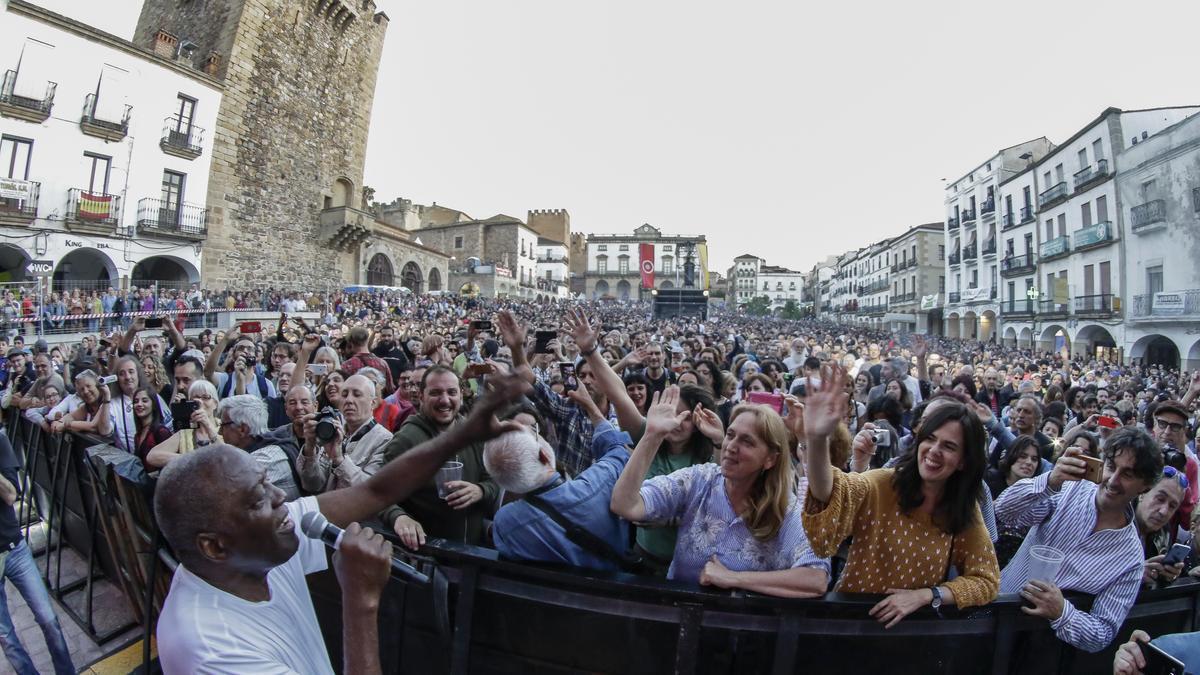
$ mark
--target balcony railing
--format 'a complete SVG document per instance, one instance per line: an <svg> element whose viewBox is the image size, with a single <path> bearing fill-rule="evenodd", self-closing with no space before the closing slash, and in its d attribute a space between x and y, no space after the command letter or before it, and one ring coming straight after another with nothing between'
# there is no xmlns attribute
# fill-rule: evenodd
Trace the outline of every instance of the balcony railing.
<svg viewBox="0 0 1200 675"><path fill-rule="evenodd" d="M120 120L105 119L97 116L96 111L97 100L95 93L90 93L85 98L80 121L81 130L86 134L112 141L118 141L124 138L128 131L129 119L132 107L128 105L124 105Z"/></svg>
<svg viewBox="0 0 1200 675"><path fill-rule="evenodd" d="M153 198L142 198L138 204L138 216L137 225L139 232L194 239L204 239L207 235L207 211L204 207L182 203L172 204Z"/></svg>
<svg viewBox="0 0 1200 675"><path fill-rule="evenodd" d="M951 266L959 265L961 261L961 255L959 251L954 251L949 255L948 259Z"/></svg>
<svg viewBox="0 0 1200 675"><path fill-rule="evenodd" d="M28 223L36 219L40 187L40 182L0 178L0 194L15 195L11 197L0 197L0 222L11 222Z"/></svg>
<svg viewBox="0 0 1200 675"><path fill-rule="evenodd" d="M1070 242L1068 236L1061 236L1042 243L1040 250L1040 256L1043 261L1068 254L1070 250Z"/></svg>
<svg viewBox="0 0 1200 675"><path fill-rule="evenodd" d="M1165 222L1166 214L1165 201L1160 199L1151 201L1132 207L1131 212L1131 229L1136 232L1141 229L1160 222Z"/></svg>
<svg viewBox="0 0 1200 675"><path fill-rule="evenodd" d="M1188 289L1190 290L1161 292L1134 296L1132 311L1130 315L1133 319L1150 320L1160 319L1180 321L1184 320L1193 321L1200 316L1200 289Z"/></svg>
<svg viewBox="0 0 1200 675"><path fill-rule="evenodd" d="M1006 256L1001 262L1001 274L1006 275L1016 275L1031 272L1035 269L1035 262L1033 253L1029 252L1024 254Z"/></svg>
<svg viewBox="0 0 1200 675"><path fill-rule="evenodd" d="M112 194L91 192L80 188L73 188L68 191L68 201L67 218L68 222L73 222L87 226L94 226L101 229L110 230L118 226L120 222L121 206L121 196Z"/></svg>
<svg viewBox="0 0 1200 675"><path fill-rule="evenodd" d="M1065 317L1069 314L1070 306L1068 303L1060 303L1053 300L1043 300L1038 303L1038 315L1051 317L1056 316L1061 316Z"/></svg>
<svg viewBox="0 0 1200 675"><path fill-rule="evenodd" d="M1108 161L1105 159L1099 159L1094 167L1088 166L1074 174L1074 188L1076 192L1080 192L1091 185L1108 177Z"/></svg>
<svg viewBox="0 0 1200 675"><path fill-rule="evenodd" d="M1038 201L1039 207L1043 208L1058 202L1066 198L1069 194L1068 184L1063 181L1058 183L1039 194Z"/></svg>
<svg viewBox="0 0 1200 675"><path fill-rule="evenodd" d="M995 212L995 203L994 199L990 199L983 202L980 208L981 215L986 216Z"/></svg>
<svg viewBox="0 0 1200 675"><path fill-rule="evenodd" d="M1012 212L1008 212L1002 216L1002 228L1006 228L1014 226L1015 222L1014 214Z"/></svg>
<svg viewBox="0 0 1200 675"><path fill-rule="evenodd" d="M961 292L957 291L948 293L948 304L957 304L961 302Z"/></svg>
<svg viewBox="0 0 1200 675"><path fill-rule="evenodd" d="M947 230L955 230L959 228L960 222L957 218L949 218L947 221Z"/></svg>
<svg viewBox="0 0 1200 675"><path fill-rule="evenodd" d="M36 92L28 90L23 81L22 91L17 92L17 71L10 70L5 73L0 89L0 114L19 118L27 121L40 122L45 121L50 115L57 85L53 82L47 82L44 94L40 91ZM40 88L40 82L34 86Z"/></svg>
<svg viewBox="0 0 1200 675"><path fill-rule="evenodd" d="M973 243L962 248L962 258L969 261L978 257L978 243Z"/></svg>
<svg viewBox="0 0 1200 675"><path fill-rule="evenodd" d="M1193 206L1195 211L1200 212L1200 187L1192 189Z"/></svg>
<svg viewBox="0 0 1200 675"><path fill-rule="evenodd" d="M1032 206L1025 206L1020 209L1020 223L1024 223L1032 221L1034 218L1034 214Z"/></svg>
<svg viewBox="0 0 1200 675"><path fill-rule="evenodd" d="M985 241L982 252L984 257L996 255L997 247L996 239L993 237Z"/></svg>
<svg viewBox="0 0 1200 675"><path fill-rule="evenodd" d="M1078 296L1074 298L1074 308L1076 316L1099 316L1106 317L1111 315L1114 311L1114 296L1111 294L1098 294L1092 295Z"/></svg>
<svg viewBox="0 0 1200 675"><path fill-rule="evenodd" d="M960 214L960 218L963 225L969 221L974 221L976 218L976 214L975 210L967 209L963 209Z"/></svg>
<svg viewBox="0 0 1200 675"><path fill-rule="evenodd" d="M915 302L917 300L917 296L915 292L908 292L910 293L900 294L892 297L892 303L893 305L911 302Z"/></svg>
<svg viewBox="0 0 1200 675"><path fill-rule="evenodd" d="M1111 222L1105 221L1078 230L1073 233L1073 246L1075 250L1082 250L1088 248L1107 244L1113 241Z"/></svg>
<svg viewBox="0 0 1200 675"><path fill-rule="evenodd" d="M169 154L189 159L194 159L202 153L202 149L204 129L192 124L190 120L181 120L178 115L167 117L164 121L163 133L160 142L160 147Z"/></svg>
<svg viewBox="0 0 1200 675"><path fill-rule="evenodd" d="M1007 316L1032 316L1035 312L1035 301L1028 299L1022 300L1011 299L1001 303L1000 308L1001 314Z"/></svg>

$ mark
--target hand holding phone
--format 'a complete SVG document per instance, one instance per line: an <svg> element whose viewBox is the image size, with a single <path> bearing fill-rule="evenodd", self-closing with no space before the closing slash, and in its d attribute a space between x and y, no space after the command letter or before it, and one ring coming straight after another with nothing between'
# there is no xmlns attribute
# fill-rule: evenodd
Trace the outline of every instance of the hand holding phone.
<svg viewBox="0 0 1200 675"><path fill-rule="evenodd" d="M1176 543L1171 548L1165 556L1161 563L1164 567L1176 565L1186 560L1192 550L1190 546L1186 544Z"/></svg>
<svg viewBox="0 0 1200 675"><path fill-rule="evenodd" d="M1138 642L1147 666L1140 671L1145 675L1185 675L1186 667L1182 661L1171 655L1149 642Z"/></svg>
<svg viewBox="0 0 1200 675"><path fill-rule="evenodd" d="M1098 485L1103 481L1103 460L1086 455L1078 455L1078 458L1084 461L1086 465L1084 479L1088 480Z"/></svg>
<svg viewBox="0 0 1200 675"><path fill-rule="evenodd" d="M766 405L772 408L778 413L782 415L784 402L783 395L778 393L766 392L748 392L746 398L749 403L756 404Z"/></svg>
<svg viewBox="0 0 1200 675"><path fill-rule="evenodd" d="M261 333L262 329L261 322L255 321L247 321L239 324L238 330L241 335L256 333Z"/></svg>

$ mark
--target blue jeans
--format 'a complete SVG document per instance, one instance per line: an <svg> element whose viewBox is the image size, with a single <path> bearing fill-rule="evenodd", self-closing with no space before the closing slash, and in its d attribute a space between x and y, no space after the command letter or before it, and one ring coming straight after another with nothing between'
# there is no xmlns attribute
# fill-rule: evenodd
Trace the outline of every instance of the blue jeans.
<svg viewBox="0 0 1200 675"><path fill-rule="evenodd" d="M1153 644L1184 663L1186 672L1200 672L1200 631L1190 633L1180 633L1161 636L1152 640Z"/></svg>
<svg viewBox="0 0 1200 675"><path fill-rule="evenodd" d="M69 649L46 588L42 580L28 545L23 540L6 558L3 577L9 579L26 601L43 633L57 675L71 675L75 673ZM0 578L0 643L10 664L18 675L38 675L36 670L14 627L9 613L5 586Z"/></svg>

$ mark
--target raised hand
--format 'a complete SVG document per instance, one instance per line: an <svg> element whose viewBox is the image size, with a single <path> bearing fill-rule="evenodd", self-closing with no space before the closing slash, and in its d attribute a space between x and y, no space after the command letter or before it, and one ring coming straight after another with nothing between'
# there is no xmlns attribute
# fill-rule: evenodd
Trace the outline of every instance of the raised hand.
<svg viewBox="0 0 1200 675"><path fill-rule="evenodd" d="M701 404L698 403L692 412L692 419L697 429L706 437L714 441L714 443L721 443L724 437L725 430L720 418L715 411L706 408Z"/></svg>
<svg viewBox="0 0 1200 675"><path fill-rule="evenodd" d="M804 413L805 403L795 396L789 395L785 395L785 399L788 409L788 413L784 419L785 424L789 430L797 440L804 440L805 436Z"/></svg>
<svg viewBox="0 0 1200 675"><path fill-rule="evenodd" d="M835 364L822 368L822 381L815 387L810 378L806 383L807 395L804 408L804 426L807 436L828 436L837 425L843 423L847 398L845 391L846 371L839 365Z"/></svg>
<svg viewBox="0 0 1200 675"><path fill-rule="evenodd" d="M662 392L655 394L647 412L646 423L646 433L664 436L676 430L692 415L690 409L676 413L679 399L679 390L677 386L672 385Z"/></svg>
<svg viewBox="0 0 1200 675"><path fill-rule="evenodd" d="M568 314L567 329L581 352L589 352L596 347L599 327L591 323L582 309L575 309Z"/></svg>
<svg viewBox="0 0 1200 675"><path fill-rule="evenodd" d="M498 327L500 335L505 344L515 353L519 350L523 350L526 339L527 332L526 328L518 324L516 320L508 309L498 313L494 324Z"/></svg>
<svg viewBox="0 0 1200 675"><path fill-rule="evenodd" d="M589 390L582 381L577 381L577 388L567 392L567 397L583 410L593 422L598 422L604 419L604 416L592 398Z"/></svg>
<svg viewBox="0 0 1200 675"><path fill-rule="evenodd" d="M924 337L924 336L917 335L913 337L912 344L912 353L915 359L920 359L925 357L928 352L928 346Z"/></svg>
<svg viewBox="0 0 1200 675"><path fill-rule="evenodd" d="M485 441L509 431L524 429L518 424L510 420L502 422L497 419L496 412L517 400L531 389L529 383L517 376L492 376L488 381L488 390L486 394L476 399L471 411L462 426L463 431L475 441Z"/></svg>

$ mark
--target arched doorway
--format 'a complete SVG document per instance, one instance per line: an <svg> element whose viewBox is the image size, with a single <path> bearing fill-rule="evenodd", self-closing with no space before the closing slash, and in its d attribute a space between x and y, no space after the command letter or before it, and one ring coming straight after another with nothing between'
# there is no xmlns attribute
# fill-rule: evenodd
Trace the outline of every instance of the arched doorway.
<svg viewBox="0 0 1200 675"><path fill-rule="evenodd" d="M28 253L19 247L12 244L0 244L0 282L21 282L27 280L27 265L31 259Z"/></svg>
<svg viewBox="0 0 1200 675"><path fill-rule="evenodd" d="M670 280L663 280L660 286L660 289L673 289L675 284Z"/></svg>
<svg viewBox="0 0 1200 675"><path fill-rule="evenodd" d="M73 250L62 258L53 273L54 286L56 290L76 288L103 289L115 284L118 274L115 266L108 256L96 249L88 248L80 248Z"/></svg>
<svg viewBox="0 0 1200 675"><path fill-rule="evenodd" d="M369 262L367 270L367 285L380 286L394 286L394 277L393 268L390 260L384 253L376 253Z"/></svg>
<svg viewBox="0 0 1200 675"><path fill-rule="evenodd" d="M962 339L981 339L979 329L979 323L976 314L972 311L967 311L964 316L963 321L963 326Z"/></svg>
<svg viewBox="0 0 1200 675"><path fill-rule="evenodd" d="M333 188L333 195L331 204L328 206L337 207L345 207L354 205L353 196L353 183L345 178L340 178L335 181Z"/></svg>
<svg viewBox="0 0 1200 675"><path fill-rule="evenodd" d="M415 293L421 293L423 285L423 275L418 265L414 262L410 261L404 265L401 275L401 285Z"/></svg>
<svg viewBox="0 0 1200 675"><path fill-rule="evenodd" d="M1053 324L1046 327L1043 331L1038 347L1040 351L1062 354L1069 358L1071 351L1071 341L1064 327L1057 324Z"/></svg>
<svg viewBox="0 0 1200 675"><path fill-rule="evenodd" d="M594 287L594 298L601 298L607 296L609 289L609 283L605 280L602 279L597 281Z"/></svg>
<svg viewBox="0 0 1200 675"><path fill-rule="evenodd" d="M429 273L428 282L428 291L438 291L442 290L442 285L440 271L436 268L432 268Z"/></svg>
<svg viewBox="0 0 1200 675"><path fill-rule="evenodd" d="M945 333L947 337L956 339L961 337L961 321L960 316L956 313L950 313L946 320L946 329Z"/></svg>
<svg viewBox="0 0 1200 675"><path fill-rule="evenodd" d="M1005 329L1003 341L1006 347L1017 347L1017 333L1015 327L1010 326Z"/></svg>
<svg viewBox="0 0 1200 675"><path fill-rule="evenodd" d="M626 280L620 280L617 285L617 296L623 300L629 300L631 289L630 283Z"/></svg>
<svg viewBox="0 0 1200 675"><path fill-rule="evenodd" d="M134 267L131 274L131 284L140 287L151 287L157 283L161 288L183 289L200 280L199 271L186 261L171 257L163 256L152 256L137 263Z"/></svg>
<svg viewBox="0 0 1200 675"><path fill-rule="evenodd" d="M1176 369L1180 366L1180 354L1178 346L1170 339L1164 336L1155 334L1142 337L1134 343L1130 350L1130 358L1146 365L1158 365Z"/></svg>
<svg viewBox="0 0 1200 675"><path fill-rule="evenodd" d="M1116 346L1116 341L1108 330L1101 326L1092 324L1081 327L1075 336L1076 351L1095 358L1104 360L1110 363L1116 363L1120 361Z"/></svg>
<svg viewBox="0 0 1200 675"><path fill-rule="evenodd" d="M1189 371L1194 371L1200 368L1200 339L1190 348L1188 356L1188 362L1182 365Z"/></svg>
<svg viewBox="0 0 1200 675"><path fill-rule="evenodd" d="M990 310L984 310L980 317L980 339L986 341L994 341L996 338L996 316L994 311Z"/></svg>
<svg viewBox="0 0 1200 675"><path fill-rule="evenodd" d="M1024 327L1020 332L1017 339L1018 347L1024 349L1032 349L1032 330L1028 327Z"/></svg>

